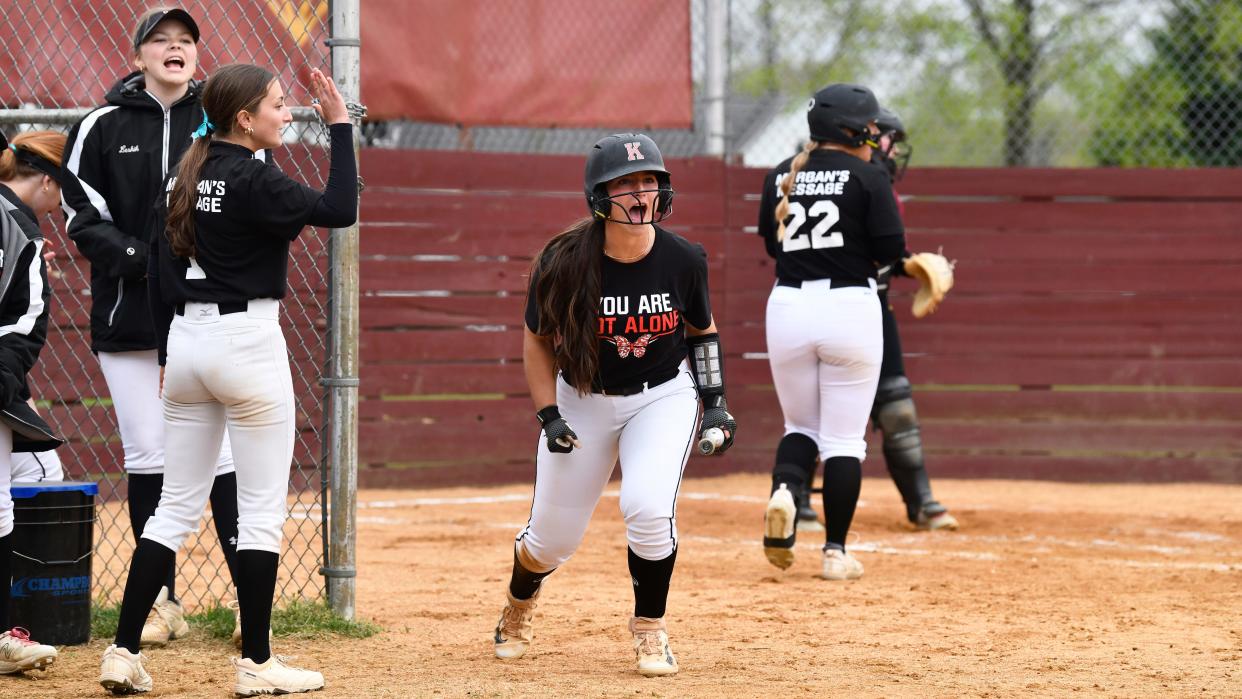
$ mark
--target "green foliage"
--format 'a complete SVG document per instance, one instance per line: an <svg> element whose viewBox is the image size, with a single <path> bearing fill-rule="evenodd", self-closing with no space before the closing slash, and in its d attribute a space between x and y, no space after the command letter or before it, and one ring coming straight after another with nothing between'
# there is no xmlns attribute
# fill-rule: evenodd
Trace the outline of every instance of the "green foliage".
<svg viewBox="0 0 1242 699"><path fill-rule="evenodd" d="M1148 36L1154 50L1151 59L1117 81L1109 95L1109 106L1092 138L1091 153L1101 165L1163 167L1237 165L1242 155L1242 80L1238 77L1242 62L1242 0L1220 0L1216 2L1174 0L1165 25Z"/></svg>
<svg viewBox="0 0 1242 699"><path fill-rule="evenodd" d="M1032 165L1082 165L1094 162L1086 141L1104 114L1100 107L1107 95L1119 95L1118 76L1124 74L1132 49L1123 45L1134 38L1132 11L1142 8L1150 19L1152 5L1141 0L1104 0L1086 7L1081 3L1058 0L933 0L899 4L886 12L848 0L749 0L762 10L756 25L732 26L734 46L730 47L731 90L752 95L778 94L787 98L787 114L792 115L817 88L834 81L859 82L873 87L884 104L901 114L915 147L915 165L993 166L1009 161Z"/></svg>

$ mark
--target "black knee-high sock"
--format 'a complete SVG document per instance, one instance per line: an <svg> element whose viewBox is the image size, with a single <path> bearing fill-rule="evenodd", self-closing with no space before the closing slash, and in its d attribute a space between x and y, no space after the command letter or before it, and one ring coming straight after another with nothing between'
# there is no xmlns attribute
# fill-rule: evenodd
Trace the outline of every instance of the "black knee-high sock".
<svg viewBox="0 0 1242 699"><path fill-rule="evenodd" d="M148 539L140 539L133 555L125 587L115 641L116 645L135 653L139 652L142 627L164 581L164 575L160 572L171 568L175 559L175 552L161 544Z"/></svg>
<svg viewBox="0 0 1242 699"><path fill-rule="evenodd" d="M0 537L0 631L6 631L10 629L9 620L9 610L11 587L11 574L12 534Z"/></svg>
<svg viewBox="0 0 1242 699"><path fill-rule="evenodd" d="M210 495L213 520L223 554L236 589L238 578L238 574L236 561L238 528L238 516L236 474L230 473L216 477Z"/></svg>
<svg viewBox="0 0 1242 699"><path fill-rule="evenodd" d="M632 580L635 599L634 616L656 619L665 616L667 598L677 553L676 549L665 559L652 561L641 558L630 548L628 552L628 565Z"/></svg>
<svg viewBox="0 0 1242 699"><path fill-rule="evenodd" d="M519 600L526 600L532 598L537 592L544 579L556 569L540 573L536 573L528 570L522 566L518 559L517 553L515 548L512 574L509 586L509 591L513 598Z"/></svg>
<svg viewBox="0 0 1242 699"><path fill-rule="evenodd" d="M776 491L781 483L786 483L789 489L797 495L802 488L807 487L813 482L818 450L815 440L801 433L791 433L784 436L778 444L772 479L772 492Z"/></svg>
<svg viewBox="0 0 1242 699"><path fill-rule="evenodd" d="M255 550L239 550L237 554L237 590L242 622L242 656L256 663L265 663L271 656L269 634L279 558L277 553Z"/></svg>
<svg viewBox="0 0 1242 699"><path fill-rule="evenodd" d="M825 512L827 544L844 549L847 535L854 515L861 487L861 463L859 459L851 457L831 457L824 462L823 500Z"/></svg>
<svg viewBox="0 0 1242 699"><path fill-rule="evenodd" d="M130 521L136 544L139 543L147 521L154 513L158 504L162 490L163 474L128 474L128 500ZM170 600L176 601L175 586L176 563L174 554L165 574L162 584L168 588Z"/></svg>

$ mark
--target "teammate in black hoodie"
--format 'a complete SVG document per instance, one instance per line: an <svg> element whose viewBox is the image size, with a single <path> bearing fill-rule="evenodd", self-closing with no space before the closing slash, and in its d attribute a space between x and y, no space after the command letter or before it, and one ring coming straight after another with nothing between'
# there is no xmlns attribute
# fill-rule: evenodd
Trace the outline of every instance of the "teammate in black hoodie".
<svg viewBox="0 0 1242 699"><path fill-rule="evenodd" d="M131 524L136 541L158 504L164 476L164 426L156 343L145 278L155 215L154 205L164 179L190 145L193 131L204 121L200 82L193 79L197 66L198 27L189 13L179 9L156 9L141 15L133 35L132 63L138 70L119 80L107 94L106 104L92 111L70 131L64 166L63 204L68 220L68 235L91 264L91 348L98 356L116 412L124 450ZM217 478L210 498L214 521L230 573L235 570L237 526L236 482L231 449L226 436L217 466ZM189 632L175 593L175 561L142 635L142 644L160 646Z"/></svg>
<svg viewBox="0 0 1242 699"><path fill-rule="evenodd" d="M42 250L44 239L38 225L39 218L53 208L58 198L59 163L65 136L48 131L22 133L11 146L0 133L0 630L0 674L11 674L33 669L45 669L57 660L56 648L32 641L26 629L9 627L11 537L14 527L10 474L12 452L53 450L61 442L28 402L27 373L31 370L45 342L50 298Z"/></svg>

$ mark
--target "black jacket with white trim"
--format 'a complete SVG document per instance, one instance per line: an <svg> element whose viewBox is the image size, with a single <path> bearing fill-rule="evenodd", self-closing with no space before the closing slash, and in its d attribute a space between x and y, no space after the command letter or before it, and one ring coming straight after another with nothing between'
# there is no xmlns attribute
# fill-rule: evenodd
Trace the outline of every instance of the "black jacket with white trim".
<svg viewBox="0 0 1242 699"><path fill-rule="evenodd" d="M155 349L156 341L150 315L145 277L152 233L156 222L154 206L164 183L192 142L192 134L205 118L201 105L202 82L191 81L187 94L167 109L146 90L143 73L134 72L118 81L106 95L106 104L92 111L70 131L65 154L62 202L68 221L68 235L91 264L91 348L95 351L115 352ZM267 154L261 151L256 157L265 158Z"/></svg>
<svg viewBox="0 0 1242 699"><path fill-rule="evenodd" d="M37 360L46 338L50 296L42 253L43 237L35 214L7 187L0 183L0 422L13 429L13 451L42 451L54 448L63 443L27 403L30 393L27 384L27 375Z"/></svg>

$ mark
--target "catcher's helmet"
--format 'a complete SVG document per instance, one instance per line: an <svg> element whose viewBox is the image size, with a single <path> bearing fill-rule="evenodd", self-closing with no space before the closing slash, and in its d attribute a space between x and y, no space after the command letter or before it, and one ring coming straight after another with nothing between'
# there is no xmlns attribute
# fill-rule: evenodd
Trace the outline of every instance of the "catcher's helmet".
<svg viewBox="0 0 1242 699"><path fill-rule="evenodd" d="M671 187L671 178L665 167L661 152L653 140L644 134L627 133L608 136L597 142L588 154L585 171L584 188L587 203L593 217L608 220L618 220L610 218L612 197L607 196L606 183L624 175L642 172L655 172L658 184L658 194L652 223L662 221L671 214L672 200L674 193ZM632 223L627 219L620 223Z"/></svg>
<svg viewBox="0 0 1242 699"><path fill-rule="evenodd" d="M878 101L870 89L860 85L839 83L827 86L816 93L808 103L808 123L812 140L821 142L825 141L838 143L853 147L868 145L875 147L876 143L866 127L877 119L880 111ZM844 132L847 127L854 135Z"/></svg>
<svg viewBox="0 0 1242 699"><path fill-rule="evenodd" d="M903 141L906 137L906 132L904 124L898 115L888 108L881 106L875 121L882 134L890 134L893 141Z"/></svg>
<svg viewBox="0 0 1242 699"><path fill-rule="evenodd" d="M882 106L875 121L882 135L888 135L890 140L883 151L874 151L873 155L884 168L892 182L900 181L906 172L913 149L911 145L906 142L906 132L904 124L896 113Z"/></svg>

